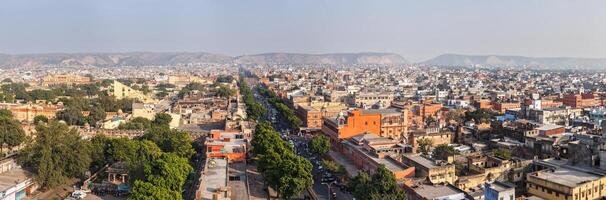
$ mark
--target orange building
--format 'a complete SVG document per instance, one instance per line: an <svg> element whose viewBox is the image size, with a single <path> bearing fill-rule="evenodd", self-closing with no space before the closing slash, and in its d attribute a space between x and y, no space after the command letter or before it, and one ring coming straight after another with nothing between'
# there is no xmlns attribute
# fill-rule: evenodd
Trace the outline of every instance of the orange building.
<svg viewBox="0 0 606 200"><path fill-rule="evenodd" d="M212 130L204 143L206 149L206 153L207 157L219 157L226 158L230 161L245 161L246 157L248 146L246 139L244 139L244 135L239 131L232 131Z"/></svg>
<svg viewBox="0 0 606 200"><path fill-rule="evenodd" d="M510 109L514 109L521 108L521 106L520 102L497 102L493 103L493 109L497 111L498 112L503 113L507 110Z"/></svg>
<svg viewBox="0 0 606 200"><path fill-rule="evenodd" d="M430 117L436 120L442 119L441 112L443 108L442 104L438 103L420 103L422 104L413 103L399 104L395 103L391 106L398 108L404 109L403 112L407 119L406 122L406 127L410 127L414 126L422 129L425 125L425 121Z"/></svg>
<svg viewBox="0 0 606 200"><path fill-rule="evenodd" d="M594 94L592 93L587 93L583 94L570 94L564 95L564 97L562 100L563 104L567 106L570 106L574 108L582 108L598 106L600 105L600 101L596 99Z"/></svg>
<svg viewBox="0 0 606 200"><path fill-rule="evenodd" d="M0 104L0 109L6 109L11 111L15 119L20 121L33 122L34 117L39 116L44 116L50 119L55 118L57 112L61 111L63 108L63 106L50 105L42 104L27 104L23 105L19 104Z"/></svg>
<svg viewBox="0 0 606 200"><path fill-rule="evenodd" d="M357 109L347 113L346 117L342 112L335 118L325 118L322 128L322 132L328 136L333 144L333 146L337 146L341 139L347 139L365 132L371 132L369 133L379 134L381 130L380 124L381 124L381 114L373 114L363 113L361 109Z"/></svg>
<svg viewBox="0 0 606 200"><path fill-rule="evenodd" d="M474 106L478 109L492 109L492 105L490 101L486 99L483 99L475 101Z"/></svg>
<svg viewBox="0 0 606 200"><path fill-rule="evenodd" d="M89 77L76 75L66 74L59 74L55 75L48 75L42 78L42 83L40 84L44 86L63 85L73 85L88 84L92 83L92 79Z"/></svg>

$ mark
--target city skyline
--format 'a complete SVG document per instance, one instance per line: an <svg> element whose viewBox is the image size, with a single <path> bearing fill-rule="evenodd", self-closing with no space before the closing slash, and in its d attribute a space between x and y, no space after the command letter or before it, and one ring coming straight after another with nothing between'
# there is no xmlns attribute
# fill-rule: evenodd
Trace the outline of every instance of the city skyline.
<svg viewBox="0 0 606 200"><path fill-rule="evenodd" d="M362 2L322 1L283 1L229 2L209 1L157 2L148 4L142 1L117 2L113 1L94 2L60 1L31 3L18 1L5 1L0 4L0 24L10 27L0 33L1 53L13 54L99 52L205 52L226 54L231 56L275 52L320 54L327 53L386 52L399 54L411 62L421 62L446 53L474 55L513 55L535 57L567 57L604 58L606 54L606 38L600 36L606 34L606 27L600 26L606 17L606 13L600 12L606 2L594 1L585 1L581 3L565 1L518 1L500 2L496 1L474 2L466 1L448 2L426 1L421 2L405 1Z"/></svg>

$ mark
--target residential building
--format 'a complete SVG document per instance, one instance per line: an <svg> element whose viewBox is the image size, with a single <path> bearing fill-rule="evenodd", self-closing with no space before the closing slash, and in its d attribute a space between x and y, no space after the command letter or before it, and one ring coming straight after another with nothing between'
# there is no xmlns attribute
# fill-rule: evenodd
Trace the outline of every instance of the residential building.
<svg viewBox="0 0 606 200"><path fill-rule="evenodd" d="M407 165L415 168L415 177L428 178L432 184L447 183L453 184L457 180L457 176L455 174L455 165L443 160L434 160L425 156L417 154L409 154L402 156L403 163Z"/></svg>

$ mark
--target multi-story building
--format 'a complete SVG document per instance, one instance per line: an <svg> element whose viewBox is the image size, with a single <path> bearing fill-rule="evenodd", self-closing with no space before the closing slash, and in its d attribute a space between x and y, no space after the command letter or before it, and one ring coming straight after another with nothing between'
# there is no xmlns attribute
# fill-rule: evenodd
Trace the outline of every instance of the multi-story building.
<svg viewBox="0 0 606 200"><path fill-rule="evenodd" d="M206 149L206 153L207 157L222 157L226 158L229 162L240 161L245 161L248 147L248 143L243 134L239 131L230 131L212 130L204 143Z"/></svg>
<svg viewBox="0 0 606 200"><path fill-rule="evenodd" d="M42 78L42 82L41 85L46 87L50 86L59 85L73 85L88 84L92 83L92 81L90 77L77 75L69 74L55 74L53 75L48 75Z"/></svg>
<svg viewBox="0 0 606 200"><path fill-rule="evenodd" d="M542 124L550 124L567 125L569 119L577 117L582 115L582 110L577 108L571 108L553 107L551 108L546 108L539 110L533 109L529 110L529 114L528 119L529 119Z"/></svg>
<svg viewBox="0 0 606 200"><path fill-rule="evenodd" d="M347 109L346 105L340 102L312 102L308 103L298 104L296 111L296 115L302 120L304 127L311 128L317 128L317 129L321 128L325 117L333 117L337 116L341 112Z"/></svg>
<svg viewBox="0 0 606 200"><path fill-rule="evenodd" d="M515 186L505 182L495 181L493 182L487 182L484 186L484 200L515 200Z"/></svg>
<svg viewBox="0 0 606 200"><path fill-rule="evenodd" d="M384 137L391 138L396 140L400 140L407 137L408 127L408 117L409 111L406 109L390 108L385 109L375 109L363 110L363 114L378 114L381 116L380 131L379 136Z"/></svg>
<svg viewBox="0 0 606 200"><path fill-rule="evenodd" d="M412 145L415 150L418 148L418 141L422 139L428 139L432 141L432 145L435 146L443 144L449 144L453 142L454 133L447 129L442 129L435 127L431 128L423 129L417 129L409 131L408 137L406 138L408 143Z"/></svg>
<svg viewBox="0 0 606 200"><path fill-rule="evenodd" d="M359 92L352 95L349 103L354 104L359 107L376 106L381 108L384 107L389 107L394 99L394 94L390 92Z"/></svg>
<svg viewBox="0 0 606 200"><path fill-rule="evenodd" d="M0 200L9 200L22 199L34 192L38 188L33 179L33 174L19 167L14 159L8 158L6 159L0 160Z"/></svg>
<svg viewBox="0 0 606 200"><path fill-rule="evenodd" d="M342 142L344 144L341 150L341 154L350 159L355 164L358 169L369 172L371 174L376 173L377 168L381 165L385 166L390 172L392 172L397 180L401 180L408 177L412 177L414 174L414 168L405 165L396 159L403 153L405 148L396 141L369 133L365 133L351 138Z"/></svg>
<svg viewBox="0 0 606 200"><path fill-rule="evenodd" d="M516 109L521 108L521 103L519 102L496 102L494 103L493 104L493 109L501 113L505 113L506 110L511 109Z"/></svg>
<svg viewBox="0 0 606 200"><path fill-rule="evenodd" d="M583 94L570 94L564 95L562 101L564 105L570 106L574 108L582 108L599 106L600 105L600 101L596 99L595 95L592 93L587 93Z"/></svg>
<svg viewBox="0 0 606 200"><path fill-rule="evenodd" d="M368 132L376 134L379 134L381 129L380 125L381 121L381 114L371 114L365 113L359 109L349 111L346 116L342 111L336 118L325 118L322 128L322 132L328 136L331 140L333 146L338 147L341 139L347 139L362 133Z"/></svg>
<svg viewBox="0 0 606 200"><path fill-rule="evenodd" d="M527 181L526 188L528 193L544 199L557 200L569 200L592 199L598 199L606 196L606 176L587 172L580 171L570 168L557 168L555 169L547 169L531 173L527 175Z"/></svg>
<svg viewBox="0 0 606 200"><path fill-rule="evenodd" d="M6 109L11 111L13 115L14 119L21 121L33 122L33 121L36 116L44 116L50 119L55 118L57 112L63 110L63 106L59 105L35 104L10 104L0 103L0 109Z"/></svg>
<svg viewBox="0 0 606 200"><path fill-rule="evenodd" d="M432 184L444 183L448 183L453 184L457 179L455 172L455 165L442 160L434 160L421 155L415 154L410 154L402 156L404 164L411 166L415 168L415 177L427 177Z"/></svg>

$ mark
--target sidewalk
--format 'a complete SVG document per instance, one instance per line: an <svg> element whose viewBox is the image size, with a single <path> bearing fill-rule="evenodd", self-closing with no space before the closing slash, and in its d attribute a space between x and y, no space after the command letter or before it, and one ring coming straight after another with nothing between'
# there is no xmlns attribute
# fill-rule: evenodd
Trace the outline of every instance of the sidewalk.
<svg viewBox="0 0 606 200"><path fill-rule="evenodd" d="M349 177L353 177L357 176L359 170L358 169L354 164L354 163L349 160L339 153L331 149L328 153L329 157L334 161L343 166L346 170Z"/></svg>

